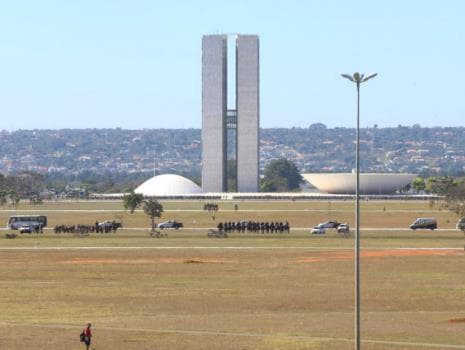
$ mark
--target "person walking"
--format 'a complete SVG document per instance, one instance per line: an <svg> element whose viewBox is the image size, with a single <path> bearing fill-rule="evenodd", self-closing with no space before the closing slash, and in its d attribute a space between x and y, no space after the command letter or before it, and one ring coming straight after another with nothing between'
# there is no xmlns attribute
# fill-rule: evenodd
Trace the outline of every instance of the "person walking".
<svg viewBox="0 0 465 350"><path fill-rule="evenodd" d="M91 330L91 323L88 323L86 327L83 331L84 337L84 343L86 346L86 350L90 350L89 349L91 342L92 335Z"/></svg>

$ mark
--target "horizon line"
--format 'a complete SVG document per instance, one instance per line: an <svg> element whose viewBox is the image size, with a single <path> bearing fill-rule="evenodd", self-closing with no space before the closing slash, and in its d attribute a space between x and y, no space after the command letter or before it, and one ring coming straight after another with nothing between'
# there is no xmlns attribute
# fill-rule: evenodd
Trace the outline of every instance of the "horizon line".
<svg viewBox="0 0 465 350"><path fill-rule="evenodd" d="M139 128L117 127L64 127L62 128L37 128L25 129L21 128L15 129L0 129L0 133L9 133L21 131L52 131L75 130L124 130L131 131L154 130L201 130L202 127L169 128L165 127L159 128L149 128L145 127ZM360 129L395 129L399 128L426 129L447 129L445 128L461 129L465 128L465 126L454 126L450 125L446 126L422 126L418 123L410 125L404 125L400 124L396 126L379 126L377 125L360 127ZM290 126L286 127L282 126L266 127L260 127L259 130L280 129L310 129L314 128L335 129L356 129L356 127L340 126L328 126L322 123L314 123L306 127L300 126Z"/></svg>

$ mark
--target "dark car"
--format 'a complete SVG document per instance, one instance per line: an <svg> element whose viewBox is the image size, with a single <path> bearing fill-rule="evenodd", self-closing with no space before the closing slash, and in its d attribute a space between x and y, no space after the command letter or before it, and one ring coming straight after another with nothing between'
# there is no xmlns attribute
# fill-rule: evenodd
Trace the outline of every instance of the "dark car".
<svg viewBox="0 0 465 350"><path fill-rule="evenodd" d="M170 221L163 222L157 225L158 228L162 229L166 229L171 228L178 229L184 226L183 225L181 222L180 222L169 220Z"/></svg>
<svg viewBox="0 0 465 350"><path fill-rule="evenodd" d="M105 229L105 227L115 230L122 227L122 223L119 221L115 220L109 221L111 220L108 220L98 223L98 225L101 229Z"/></svg>
<svg viewBox="0 0 465 350"><path fill-rule="evenodd" d="M317 227L327 229L336 229L340 224L339 222L333 221L326 221L326 222L318 224Z"/></svg>
<svg viewBox="0 0 465 350"><path fill-rule="evenodd" d="M421 229L427 229L432 230L437 229L437 220L434 218L418 218L409 226L412 230Z"/></svg>

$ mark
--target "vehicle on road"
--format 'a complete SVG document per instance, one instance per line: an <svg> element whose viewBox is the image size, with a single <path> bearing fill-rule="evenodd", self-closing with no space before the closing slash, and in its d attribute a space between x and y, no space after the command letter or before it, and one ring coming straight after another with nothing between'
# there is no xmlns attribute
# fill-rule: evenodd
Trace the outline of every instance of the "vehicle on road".
<svg viewBox="0 0 465 350"><path fill-rule="evenodd" d="M209 229L207 235L210 238L227 238L228 236L228 235L225 231L217 229Z"/></svg>
<svg viewBox="0 0 465 350"><path fill-rule="evenodd" d="M7 228L14 230L18 230L21 227L25 225L29 225L32 229L37 228L42 228L47 226L47 217L43 215L15 215L9 217L7 225Z"/></svg>
<svg viewBox="0 0 465 350"><path fill-rule="evenodd" d="M183 225L181 222L180 222L169 220L170 221L163 222L158 224L157 227L161 229L166 229L171 228L178 229L184 226Z"/></svg>
<svg viewBox="0 0 465 350"><path fill-rule="evenodd" d="M101 229L105 229L105 227L115 230L122 227L122 223L120 221L114 220L105 220L107 221L99 222L98 225Z"/></svg>
<svg viewBox="0 0 465 350"><path fill-rule="evenodd" d="M456 225L456 228L459 230L465 231L465 217L459 219Z"/></svg>
<svg viewBox="0 0 465 350"><path fill-rule="evenodd" d="M21 234L24 233L32 233L33 229L31 225L23 225L18 229Z"/></svg>
<svg viewBox="0 0 465 350"><path fill-rule="evenodd" d="M337 228L337 232L340 233L349 233L350 229L349 230L349 225L347 223L344 223L340 224Z"/></svg>
<svg viewBox="0 0 465 350"><path fill-rule="evenodd" d="M312 228L310 232L312 233L310 234L325 234L326 232L324 227L316 226Z"/></svg>
<svg viewBox="0 0 465 350"><path fill-rule="evenodd" d="M434 218L418 218L409 226L412 230L421 229L426 229L433 230L437 229L437 220Z"/></svg>
<svg viewBox="0 0 465 350"><path fill-rule="evenodd" d="M333 221L327 221L323 223L320 223L316 226L318 227L326 229L337 229L337 228L340 224L339 222Z"/></svg>

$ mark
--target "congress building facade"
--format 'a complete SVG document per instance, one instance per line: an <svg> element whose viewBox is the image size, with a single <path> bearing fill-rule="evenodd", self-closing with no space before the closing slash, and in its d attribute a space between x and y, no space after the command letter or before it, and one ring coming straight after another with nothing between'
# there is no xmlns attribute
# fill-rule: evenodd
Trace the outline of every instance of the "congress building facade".
<svg viewBox="0 0 465 350"><path fill-rule="evenodd" d="M248 192L258 192L259 174L259 38L255 35L235 35L235 86L233 106L228 106L228 39L232 36L222 35L204 35L202 42L202 188L204 192L223 192L227 191ZM228 183L228 179L232 181L234 188ZM228 145L232 145L232 150L228 149Z"/></svg>

